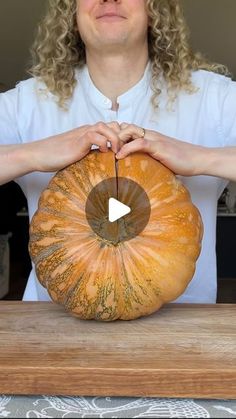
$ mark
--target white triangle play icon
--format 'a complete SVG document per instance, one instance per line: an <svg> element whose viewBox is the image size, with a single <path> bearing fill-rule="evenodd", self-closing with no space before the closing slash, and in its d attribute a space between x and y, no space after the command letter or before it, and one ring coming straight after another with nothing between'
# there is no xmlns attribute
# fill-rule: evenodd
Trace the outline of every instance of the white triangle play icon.
<svg viewBox="0 0 236 419"><path fill-rule="evenodd" d="M131 211L130 207L117 200L114 198L109 198L109 205L108 214L108 218L110 222L113 222L119 219L130 212Z"/></svg>

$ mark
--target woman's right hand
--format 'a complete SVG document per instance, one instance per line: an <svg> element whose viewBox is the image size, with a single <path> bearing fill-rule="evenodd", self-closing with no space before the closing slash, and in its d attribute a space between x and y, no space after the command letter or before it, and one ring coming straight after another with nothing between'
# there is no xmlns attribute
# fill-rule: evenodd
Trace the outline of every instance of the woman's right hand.
<svg viewBox="0 0 236 419"><path fill-rule="evenodd" d="M92 145L97 145L100 151L104 152L108 151L108 142L110 142L111 149L115 154L119 151L123 142L119 139L120 125L116 122L107 123L99 122L93 125L85 125L67 132L53 136L40 140L22 144L0 145L0 185L15 179L29 173L37 171L42 172L55 172L75 162L80 160L90 152Z"/></svg>
<svg viewBox="0 0 236 419"><path fill-rule="evenodd" d="M27 144L27 152L30 156L32 164L32 171L53 172L61 169L81 159L87 155L91 149L91 145L97 145L100 151L104 152L108 151L108 141L110 142L112 151L117 154L121 146L121 142L118 135L120 131L120 125L116 122L107 123L99 122L93 125L85 125L67 132L41 140L30 143Z"/></svg>

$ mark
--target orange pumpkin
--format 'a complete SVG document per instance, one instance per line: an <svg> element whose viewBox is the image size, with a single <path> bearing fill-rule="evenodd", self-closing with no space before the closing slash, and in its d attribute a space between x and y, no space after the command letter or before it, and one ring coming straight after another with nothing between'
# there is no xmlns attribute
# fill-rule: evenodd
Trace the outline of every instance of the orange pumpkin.
<svg viewBox="0 0 236 419"><path fill-rule="evenodd" d="M175 299L183 293L194 274L196 262L200 252L203 229L200 213L192 203L189 192L171 171L147 154L135 153L118 162L118 185L120 177L133 180L144 189L149 199L151 211L149 220L145 228L137 236L127 240L115 240L103 238L91 229L85 213L87 199L92 189L103 180L116 177L115 164L115 156L113 152L102 153L98 151L92 151L83 159L58 172L52 179L40 197L38 209L31 220L29 250L36 269L38 280L47 290L53 301L64 305L66 310L82 319L91 319L110 321L118 319L129 320L148 315L158 310L162 305ZM97 199L98 204L97 211L100 207L105 208L104 200L107 195L98 194ZM132 208L133 191L125 191L126 195L131 197L128 205ZM108 216L99 214L101 221ZM143 214L139 215L138 224ZM114 192L108 190L108 195ZM119 200L123 202L121 195Z"/></svg>

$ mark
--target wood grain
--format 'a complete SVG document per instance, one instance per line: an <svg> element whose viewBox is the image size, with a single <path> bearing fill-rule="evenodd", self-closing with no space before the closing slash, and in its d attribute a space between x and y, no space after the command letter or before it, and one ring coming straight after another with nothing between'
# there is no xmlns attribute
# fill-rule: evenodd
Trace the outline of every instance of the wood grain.
<svg viewBox="0 0 236 419"><path fill-rule="evenodd" d="M148 317L130 321L119 321L108 323L80 320L66 313L63 308L53 303L43 302L0 301L0 393L9 394L30 394L104 396L192 397L197 398L236 398L236 304L201 305L181 304L168 304L156 313Z"/></svg>

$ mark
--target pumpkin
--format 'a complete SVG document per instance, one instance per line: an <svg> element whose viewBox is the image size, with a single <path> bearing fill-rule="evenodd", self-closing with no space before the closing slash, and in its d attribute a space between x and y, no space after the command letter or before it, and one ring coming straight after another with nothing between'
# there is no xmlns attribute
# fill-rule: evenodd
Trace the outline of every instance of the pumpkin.
<svg viewBox="0 0 236 419"><path fill-rule="evenodd" d="M35 265L36 273L39 281L47 290L53 301L63 305L66 311L82 319L94 319L104 321L112 321L118 319L129 320L148 315L156 311L164 304L174 300L183 293L194 274L197 259L200 253L203 228L200 213L191 200L190 193L177 177L166 167L145 153L135 153L118 162L118 185L120 177L133 180L144 189L150 202L150 216L146 227L137 235L129 240L114 241L111 239L107 240L94 232L86 217L86 201L92 189L102 181L116 178L115 155L111 150L105 153L94 150L81 160L56 173L40 196L38 208L33 217L30 226L29 252ZM98 193L97 200L98 206L106 207L104 200L106 195ZM132 210L132 190L125 193L131 197L129 204ZM143 214L139 214L138 224Z"/></svg>

